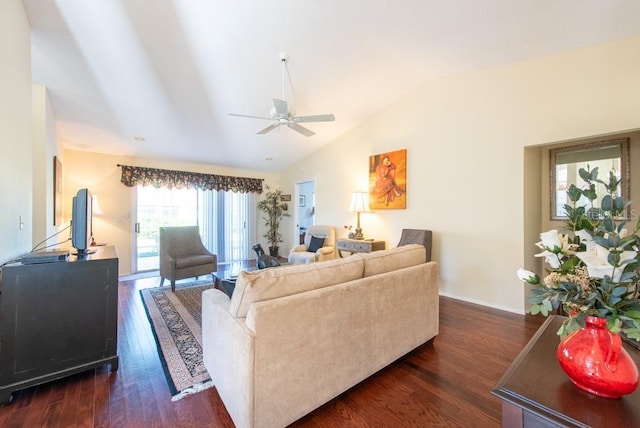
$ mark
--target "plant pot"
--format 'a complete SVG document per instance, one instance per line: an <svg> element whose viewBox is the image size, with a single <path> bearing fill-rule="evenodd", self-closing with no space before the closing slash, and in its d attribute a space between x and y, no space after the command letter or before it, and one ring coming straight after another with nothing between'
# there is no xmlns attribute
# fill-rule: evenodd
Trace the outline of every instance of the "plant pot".
<svg viewBox="0 0 640 428"><path fill-rule="evenodd" d="M279 248L278 246L273 247L271 245L269 248L271 258L272 257L278 258Z"/></svg>
<svg viewBox="0 0 640 428"><path fill-rule="evenodd" d="M557 349L557 356L561 367L577 387L595 395L608 398L617 398L635 391L638 385L638 369L626 350L622 348L620 335L612 333L606 326L606 319L590 316L586 316L584 327L562 340Z"/></svg>

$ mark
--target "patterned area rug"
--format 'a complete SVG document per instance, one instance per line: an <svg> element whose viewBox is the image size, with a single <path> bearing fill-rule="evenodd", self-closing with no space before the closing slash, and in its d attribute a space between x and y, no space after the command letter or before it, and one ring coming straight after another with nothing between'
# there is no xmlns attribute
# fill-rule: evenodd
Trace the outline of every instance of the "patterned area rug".
<svg viewBox="0 0 640 428"><path fill-rule="evenodd" d="M181 285L176 283L176 292L172 293L169 285L156 288L144 289L140 291L141 297L147 313L157 345L159 354L172 395L172 401L177 401L186 395L204 390L213 386L211 379L203 363L202 350L201 317L201 298L202 292L215 286L209 281L202 280Z"/></svg>

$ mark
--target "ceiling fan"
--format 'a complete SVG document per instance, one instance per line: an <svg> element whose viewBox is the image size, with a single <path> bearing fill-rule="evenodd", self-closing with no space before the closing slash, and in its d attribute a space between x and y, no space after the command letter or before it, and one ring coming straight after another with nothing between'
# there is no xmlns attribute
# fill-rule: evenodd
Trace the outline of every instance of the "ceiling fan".
<svg viewBox="0 0 640 428"><path fill-rule="evenodd" d="M284 97L285 77L285 70L288 57L287 53L280 53L279 57L282 65L282 98L273 98L273 105L270 117L247 115L243 114L229 113L230 116L263 119L272 121L272 124L257 132L257 134L265 134L281 126L285 125L293 130L298 132L307 137L314 136L314 132L299 123L335 121L334 114L311 115L305 116L295 116L293 112L289 110L288 104Z"/></svg>

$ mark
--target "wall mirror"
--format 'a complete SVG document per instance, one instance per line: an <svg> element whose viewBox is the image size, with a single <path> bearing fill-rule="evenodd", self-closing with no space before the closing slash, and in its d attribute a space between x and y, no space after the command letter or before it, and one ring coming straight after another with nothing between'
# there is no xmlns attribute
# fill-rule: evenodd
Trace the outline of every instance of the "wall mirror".
<svg viewBox="0 0 640 428"><path fill-rule="evenodd" d="M572 183L581 188L585 185L578 172L581 168L594 170L595 166L599 168L598 180L608 181L609 174L612 170L621 181L618 193L628 201L630 200L629 140L626 138L583 144L550 150L550 220L566 220L564 205L569 202L566 192ZM596 189L599 201L606 192L603 185L598 184Z"/></svg>

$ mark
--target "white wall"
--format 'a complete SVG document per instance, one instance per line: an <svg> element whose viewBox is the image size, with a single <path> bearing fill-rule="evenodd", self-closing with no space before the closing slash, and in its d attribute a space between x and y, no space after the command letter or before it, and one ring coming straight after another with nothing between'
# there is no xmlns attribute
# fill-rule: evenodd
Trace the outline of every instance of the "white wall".
<svg viewBox="0 0 640 428"><path fill-rule="evenodd" d="M53 235L62 230L63 225L54 225L54 179L53 160L56 155L64 166L64 160L61 155L62 150L58 143L53 114L48 98L47 88L38 84L32 84L32 106L34 143L33 160L33 247L50 237L42 246L55 244L59 238Z"/></svg>
<svg viewBox="0 0 640 428"><path fill-rule="evenodd" d="M540 182L540 175L525 176L524 153L526 147L640 128L640 55L640 36L630 39L466 74L429 81L306 159L284 172L281 178L283 192L289 193L294 183L311 177L315 178L317 223L335 225L340 236L343 224L355 224L355 216L347 211L351 192L367 187L368 156L407 147L407 209L362 215L362 224L366 237L385 239L390 247L396 245L402 228L425 228L434 230L433 258L441 264L441 294L518 312L524 311L524 286L516 279L515 270L529 262L529 238L540 232L531 229L540 225L539 212L533 218L525 219L523 191ZM288 239L294 239L296 228L287 221Z"/></svg>
<svg viewBox="0 0 640 428"><path fill-rule="evenodd" d="M30 31L22 1L18 0L3 0L0 6L0 144L1 151L0 162L0 200L2 204L0 219L0 264L27 252L31 249L32 237L32 148L31 111ZM20 231L19 222L21 217L25 227Z"/></svg>

